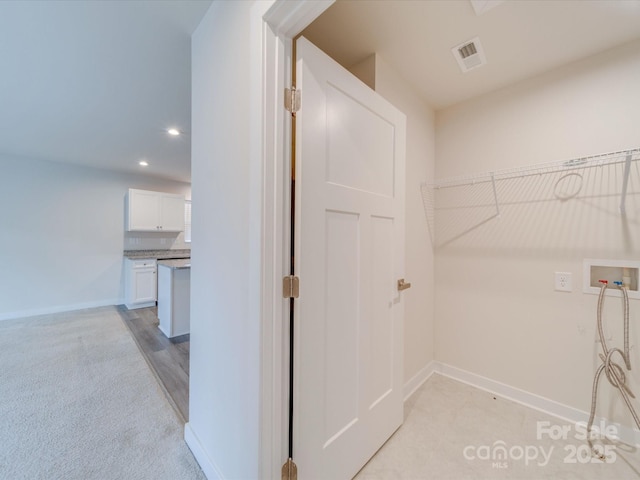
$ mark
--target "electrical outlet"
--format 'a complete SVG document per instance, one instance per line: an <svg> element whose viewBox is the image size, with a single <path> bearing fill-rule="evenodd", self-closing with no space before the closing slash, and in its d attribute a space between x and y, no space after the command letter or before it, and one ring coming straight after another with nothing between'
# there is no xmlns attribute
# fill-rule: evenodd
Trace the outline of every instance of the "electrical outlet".
<svg viewBox="0 0 640 480"><path fill-rule="evenodd" d="M557 291L572 292L572 274L568 272L555 272L555 290Z"/></svg>

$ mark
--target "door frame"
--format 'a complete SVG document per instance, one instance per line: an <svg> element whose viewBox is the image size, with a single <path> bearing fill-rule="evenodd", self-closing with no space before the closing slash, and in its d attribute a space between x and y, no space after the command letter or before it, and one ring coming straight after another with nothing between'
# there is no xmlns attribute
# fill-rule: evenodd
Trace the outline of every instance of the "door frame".
<svg viewBox="0 0 640 480"><path fill-rule="evenodd" d="M252 115L249 115L250 145L250 174L251 190L256 197L251 201L251 237L257 243L252 251L260 251L259 258L254 258L252 272L259 272L259 276L249 279L250 289L256 296L250 295L250 311L261 319L261 390L260 423L261 432L259 467L261 478L280 478L282 466L287 459L288 425L288 375L289 301L282 298L282 278L288 274L290 247L290 228L288 220L291 200L290 195L291 121L284 109L284 89L290 86L292 58L292 39L331 5L336 0L257 0L252 8L250 22L251 64L249 93Z"/></svg>

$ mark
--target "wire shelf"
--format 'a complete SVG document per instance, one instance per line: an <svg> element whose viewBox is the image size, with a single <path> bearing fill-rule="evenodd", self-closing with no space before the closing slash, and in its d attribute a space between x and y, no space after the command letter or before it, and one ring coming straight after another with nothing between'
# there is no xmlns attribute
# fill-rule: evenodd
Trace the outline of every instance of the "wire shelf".
<svg viewBox="0 0 640 480"><path fill-rule="evenodd" d="M449 178L421 184L422 199L432 242L436 246L469 230L477 225L483 225L494 219L501 218L504 208L511 214L517 205L534 205L543 202L565 202L571 199L582 201L588 198L606 197L617 203L620 214L626 217L627 197L634 198L630 208L636 208L637 202L636 196L640 177L640 148L565 160Z"/></svg>
<svg viewBox="0 0 640 480"><path fill-rule="evenodd" d="M480 183L519 178L535 175L540 175L549 173L566 172L573 170L606 166L621 163L625 163L630 156L632 162L640 160L640 148L635 149L626 150L571 159L569 160L552 162L523 167L504 169L472 175L455 177L439 180L432 183L426 183L425 186L435 189L468 185L474 185Z"/></svg>

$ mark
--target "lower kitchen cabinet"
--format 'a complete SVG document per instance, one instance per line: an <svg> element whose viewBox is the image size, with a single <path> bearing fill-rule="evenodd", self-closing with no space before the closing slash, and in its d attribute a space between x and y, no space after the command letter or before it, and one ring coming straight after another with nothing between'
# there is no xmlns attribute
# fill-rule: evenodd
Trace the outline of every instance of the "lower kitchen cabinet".
<svg viewBox="0 0 640 480"><path fill-rule="evenodd" d="M125 259L125 304L128 309L142 308L144 307L155 306L157 299L157 263L155 258L150 258L146 259Z"/></svg>

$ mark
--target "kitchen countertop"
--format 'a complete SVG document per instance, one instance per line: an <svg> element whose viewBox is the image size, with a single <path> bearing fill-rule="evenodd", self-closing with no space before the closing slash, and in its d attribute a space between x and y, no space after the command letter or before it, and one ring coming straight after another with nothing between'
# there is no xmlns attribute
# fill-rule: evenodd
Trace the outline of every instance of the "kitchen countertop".
<svg viewBox="0 0 640 480"><path fill-rule="evenodd" d="M123 256L130 259L149 258L155 258L159 260L164 259L189 259L191 254L190 249L176 249L174 250L124 250Z"/></svg>
<svg viewBox="0 0 640 480"><path fill-rule="evenodd" d="M168 267L172 269L183 269L191 267L191 263L190 259L173 259L171 260L159 260L157 263L158 267L163 266Z"/></svg>

